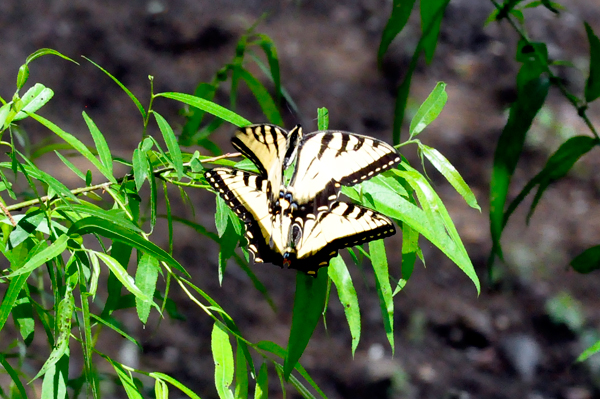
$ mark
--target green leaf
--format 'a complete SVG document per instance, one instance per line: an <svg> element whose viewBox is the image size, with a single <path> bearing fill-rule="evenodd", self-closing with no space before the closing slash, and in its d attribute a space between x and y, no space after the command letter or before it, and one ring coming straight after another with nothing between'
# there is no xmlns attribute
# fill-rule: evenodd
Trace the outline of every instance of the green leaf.
<svg viewBox="0 0 600 399"><path fill-rule="evenodd" d="M179 143L183 146L188 146L193 143L193 139L200 128L200 126L206 113L202 110L197 108L190 108L186 114L187 121L183 127L181 134L179 138ZM194 96L200 98L210 101L214 98L215 92L217 88L216 85L207 83L199 83L194 92Z"/></svg>
<svg viewBox="0 0 600 399"><path fill-rule="evenodd" d="M45 373L60 360L64 355L69 356L69 343L72 318L74 311L74 298L70 289L67 289L64 298L59 302L56 318L59 325L59 334L56 340L54 349L38 373L30 382L36 379Z"/></svg>
<svg viewBox="0 0 600 399"><path fill-rule="evenodd" d="M29 276L31 272L26 274L22 274L11 280L3 298L2 303L0 306L0 331L2 330L10 314L14 307L18 297L21 291L25 285L26 281ZM0 358L3 360L4 358Z"/></svg>
<svg viewBox="0 0 600 399"><path fill-rule="evenodd" d="M92 136L102 164L110 174L113 174L113 163L111 153L105 138L91 118L84 112L82 112L83 117L89 129Z"/></svg>
<svg viewBox="0 0 600 399"><path fill-rule="evenodd" d="M141 349L143 349L142 345L136 340L124 331L117 327L115 321L111 322L110 320L106 320L101 317L94 314L90 313L91 318L108 328L114 331L122 337L128 340L133 343Z"/></svg>
<svg viewBox="0 0 600 399"><path fill-rule="evenodd" d="M494 156L493 170L490 185L490 226L493 245L492 254L502 256L500 239L504 225L504 210L510 182L523 148L525 137L537 113L544 103L549 87L549 80L542 77L530 80L519 89L517 100L511 107L508 120L499 139ZM522 70L529 68L528 64L524 64Z"/></svg>
<svg viewBox="0 0 600 399"><path fill-rule="evenodd" d="M82 171L81 171L72 163L57 151L55 151L55 153L62 162L74 173L85 182L86 180L86 175L84 175Z"/></svg>
<svg viewBox="0 0 600 399"><path fill-rule="evenodd" d="M85 59L91 63L103 72L113 80L130 98L134 103L138 109L142 116L145 121L147 117L146 112L144 108L138 99L134 96L132 92L128 89L116 78L103 68L94 62L90 59L84 56L81 56Z"/></svg>
<svg viewBox="0 0 600 399"><path fill-rule="evenodd" d="M327 108L323 107L322 108L318 108L318 129L321 130L326 130L328 129L329 121L329 113Z"/></svg>
<svg viewBox="0 0 600 399"><path fill-rule="evenodd" d="M79 63L57 51L53 49L47 48L43 48L37 50L28 56L26 60L26 64L29 64L36 59L45 55L54 55L60 57L73 63L77 65L79 65Z"/></svg>
<svg viewBox="0 0 600 399"><path fill-rule="evenodd" d="M287 351L284 363L284 376L287 381L306 347L322 313L324 307L327 290L327 272L326 268L321 268L318 272L316 277L312 277L300 272L296 274L296 287L291 328Z"/></svg>
<svg viewBox="0 0 600 399"><path fill-rule="evenodd" d="M257 399L268 399L268 378L267 365L264 361L259 371L258 376L256 380L256 386L254 398Z"/></svg>
<svg viewBox="0 0 600 399"><path fill-rule="evenodd" d="M80 204L73 204L69 207L62 205L55 208L55 211L63 211L68 214L68 217L79 216L75 219L78 220L88 216L94 216L103 219L107 221L121 226L139 233L143 232L139 227L130 220L124 210L118 209L105 210L95 205L88 202L83 202Z"/></svg>
<svg viewBox="0 0 600 399"><path fill-rule="evenodd" d="M576 362L581 362L588 359L591 356L599 352L600 352L600 340L585 350L576 360Z"/></svg>
<svg viewBox="0 0 600 399"><path fill-rule="evenodd" d="M60 359L49 367L45 373L42 385L41 396L42 399L68 399L67 390L67 386L69 378L69 354L68 351L62 355Z"/></svg>
<svg viewBox="0 0 600 399"><path fill-rule="evenodd" d="M235 377L235 399L247 399L249 386L248 373L247 364L243 347L240 343L240 339L237 340L238 344L236 350Z"/></svg>
<svg viewBox="0 0 600 399"><path fill-rule="evenodd" d="M92 153L81 141L71 134L66 132L53 123L39 115L35 114L28 114L33 118L53 132L62 139L69 144L95 166L110 182L117 183L116 179L108 169L98 161L98 160Z"/></svg>
<svg viewBox="0 0 600 399"><path fill-rule="evenodd" d="M152 111L156 119L158 125L160 129L169 152L169 155L176 171L179 180L181 180L183 176L183 163L181 151L178 143L174 133L172 129L168 123L161 115L154 111Z"/></svg>
<svg viewBox="0 0 600 399"><path fill-rule="evenodd" d="M8 373L20 394L22 399L28 398L24 387L19 378L18 374L6 359L4 354L0 353L0 363L3 367L6 372Z"/></svg>
<svg viewBox="0 0 600 399"><path fill-rule="evenodd" d="M422 41L427 63L431 63L434 55L438 37L440 30L443 14L450 0L430 0L426 2L421 2L420 8L421 14L421 24L423 32Z"/></svg>
<svg viewBox="0 0 600 399"><path fill-rule="evenodd" d="M15 324L19 330L24 343L28 346L30 345L34 337L35 327L35 322L33 318L33 308L27 290L21 290L16 301L15 302L11 312Z"/></svg>
<svg viewBox="0 0 600 399"><path fill-rule="evenodd" d="M384 326L388 340L392 349L392 355L395 349L393 330L394 326L393 324L394 306L392 292L389 279L389 273L387 261L387 257L383 240L369 241L369 250L376 279L376 286L380 302L380 307Z"/></svg>
<svg viewBox="0 0 600 399"><path fill-rule="evenodd" d="M332 259L328 268L328 274L334 284L335 284L340 302L344 308L345 314L351 334L352 340L352 354L354 355L360 339L361 331L361 321L360 310L356 291L353 284L352 280L345 263L340 255Z"/></svg>
<svg viewBox="0 0 600 399"><path fill-rule="evenodd" d="M274 83L277 100L276 104L279 105L282 92L281 87L279 62L277 53L277 49L274 43L270 37L264 34L258 34L259 40L258 44L263 50L267 59L269 66L273 83Z"/></svg>
<svg viewBox="0 0 600 399"><path fill-rule="evenodd" d="M108 266L110 270L115 276L123 285L130 292L138 299L141 301L146 302L157 307L152 298L152 297L141 291L139 287L137 287L134 280L121 265L118 261L109 255L101 252L94 252L95 257L96 256L104 263Z"/></svg>
<svg viewBox="0 0 600 399"><path fill-rule="evenodd" d="M239 127L250 125L251 122L231 111L213 102L202 99L188 94L172 92L161 93L155 94L155 97L164 97L179 101L209 113L218 117Z"/></svg>
<svg viewBox="0 0 600 399"><path fill-rule="evenodd" d="M444 205L435 192L429 185L426 179L413 169L404 163L400 164L406 171L393 169L394 173L411 183L412 188L420 191L419 197L423 210L401 196L387 196L379 199L378 193L369 193L373 199L376 210L394 219L402 221L421 234L449 257L473 281L479 292L479 282L471 262Z"/></svg>
<svg viewBox="0 0 600 399"><path fill-rule="evenodd" d="M275 343L270 341L261 341L257 343L257 347L263 350L267 351L276 355L281 358L285 358L286 354L285 350ZM323 398L328 398L325 394L310 376L301 364L297 363L295 368L300 374ZM293 374L288 377L290 381L297 389L296 383L300 384ZM309 398L313 397L311 393L305 389L303 390L309 393L307 395L303 395L305 398ZM276 363L276 367L281 367L280 365Z"/></svg>
<svg viewBox="0 0 600 399"><path fill-rule="evenodd" d="M16 114L12 120L16 121L24 119L28 117L28 113L33 113L40 109L44 105L53 97L54 93L51 89L39 83L37 83L32 87L22 96L21 101L22 101L20 111Z"/></svg>
<svg viewBox="0 0 600 399"><path fill-rule="evenodd" d="M530 208L527 218L527 222L532 215L543 193L551 183L565 176L579 158L587 153L600 143L599 141L587 136L575 136L564 142L559 148L548 160L542 171L537 174L534 178L530 180L509 206L506 211L504 217L504 227L513 212L535 186L539 185L538 189Z"/></svg>
<svg viewBox="0 0 600 399"><path fill-rule="evenodd" d="M417 66L419 55L422 49L421 41L413 53L413 54L409 65L402 82L399 86L396 96L396 100L394 112L394 119L392 133L394 146L400 144L401 130L403 123L406 106L409 94L413 74Z"/></svg>
<svg viewBox="0 0 600 399"><path fill-rule="evenodd" d="M146 297L153 298L159 273L159 264L157 259L144 252L139 262L135 278L135 284ZM151 302L142 300L136 296L136 307L139 319L144 324L146 324L151 308Z"/></svg>
<svg viewBox="0 0 600 399"><path fill-rule="evenodd" d="M411 276L413 271L419 249L419 245L418 241L419 237L419 233L406 223L402 223L402 252L401 275L396 288L394 291L393 296L395 296L399 291L403 289Z"/></svg>
<svg viewBox="0 0 600 399"><path fill-rule="evenodd" d="M156 399L168 399L169 395L168 387L165 382L159 379L155 379L155 395Z"/></svg>
<svg viewBox="0 0 600 399"><path fill-rule="evenodd" d="M19 67L17 78L17 90L19 90L24 86L28 79L30 74L29 68L27 64L24 64Z"/></svg>
<svg viewBox="0 0 600 399"><path fill-rule="evenodd" d="M134 179L137 191L140 191L146 178L148 177L147 173L148 169L147 164L148 164L145 153L138 148L136 148L133 153L132 164L133 162Z"/></svg>
<svg viewBox="0 0 600 399"><path fill-rule="evenodd" d="M30 275L29 274L38 267L56 257L59 256L66 250L67 246L68 235L65 234L61 236L49 246L42 249L36 253L21 267L15 270L7 276L2 276L5 278L10 278L24 274Z"/></svg>
<svg viewBox="0 0 600 399"><path fill-rule="evenodd" d="M407 23L414 6L415 0L393 0L392 11L389 19L383 31L381 41L379 46L377 58L379 67L381 68L383 58L394 38L400 33Z"/></svg>
<svg viewBox="0 0 600 399"><path fill-rule="evenodd" d="M245 69L240 66L235 69L240 78L244 80L252 92L259 104L264 114L270 122L281 127L284 123L280 113L273 99L268 91L261 82Z"/></svg>
<svg viewBox="0 0 600 399"><path fill-rule="evenodd" d="M149 374L149 376L155 378L159 378L164 381L168 382L179 389L189 397L193 399L199 399L201 398L184 385L178 381L171 377L165 374L157 372L153 372Z"/></svg>
<svg viewBox="0 0 600 399"><path fill-rule="evenodd" d="M139 389L136 385L134 380L132 377L130 372L125 370L122 365L109 358L107 360L112 364L124 388L129 399L143 399L143 396Z"/></svg>
<svg viewBox="0 0 600 399"><path fill-rule="evenodd" d="M224 329L220 323L215 323L211 335L211 348L215 365L215 385L220 399L233 399L233 394L230 388L233 381L234 371L234 365L233 352L228 333Z"/></svg>
<svg viewBox="0 0 600 399"><path fill-rule="evenodd" d="M586 81L585 94L585 98L587 102L592 102L600 96L600 39L594 33L591 27L588 23L585 23L585 27L590 47L590 60L589 75Z"/></svg>
<svg viewBox="0 0 600 399"><path fill-rule="evenodd" d="M425 156L432 164L447 180L464 199L468 205L477 210L481 211L476 198L472 191L455 168L439 151L435 149L419 143L419 147Z"/></svg>
<svg viewBox="0 0 600 399"><path fill-rule="evenodd" d="M90 234L97 234L115 241L119 241L148 254L167 264L184 274L186 277L191 278L182 266L170 255L165 251L151 242L145 239L135 232L130 229L96 217L92 216L78 221L70 227L68 234L70 235L77 234L81 235Z"/></svg>
<svg viewBox="0 0 600 399"><path fill-rule="evenodd" d="M570 263L574 270L580 273L586 274L596 270L600 269L600 245L589 248L574 258Z"/></svg>
<svg viewBox="0 0 600 399"><path fill-rule="evenodd" d="M438 82L433 90L427 98L421 105L412 120L410 126L410 139L419 134L428 125L436 119L441 112L446 103L448 96L445 90L446 84L443 82Z"/></svg>

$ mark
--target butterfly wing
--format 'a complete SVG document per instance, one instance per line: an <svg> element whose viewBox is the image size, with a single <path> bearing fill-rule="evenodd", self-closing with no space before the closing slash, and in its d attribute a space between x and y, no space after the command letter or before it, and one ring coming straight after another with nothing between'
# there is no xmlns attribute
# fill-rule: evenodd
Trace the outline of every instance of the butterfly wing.
<svg viewBox="0 0 600 399"><path fill-rule="evenodd" d="M361 206L336 201L332 204L331 210L320 213L317 217L312 216L301 218L296 216L291 228L295 225L302 231L301 237L292 253L289 267L300 270L310 275L316 275L318 268L328 266L330 260L337 255L339 250L348 247L387 237L395 234L395 229L391 219L381 214Z"/></svg>
<svg viewBox="0 0 600 399"><path fill-rule="evenodd" d="M323 196L331 203L338 197L332 197L329 188L330 184L336 187L340 185L352 186L370 178L392 167L400 162L400 156L394 148L386 143L371 137L346 132L334 131L318 131L305 136L301 142L296 165L289 189L293 196L294 202L300 205L305 204L317 199L318 205L322 205ZM321 195L325 191L328 195Z"/></svg>
<svg viewBox="0 0 600 399"><path fill-rule="evenodd" d="M271 263L282 266L283 262L282 255L282 239L275 239L271 248L273 225L270 209L267 198L269 190L267 179L251 172L221 167L205 171L205 177L208 183L215 189L228 205L245 224L246 231L245 236L249 242L248 249L253 255L255 263Z"/></svg>

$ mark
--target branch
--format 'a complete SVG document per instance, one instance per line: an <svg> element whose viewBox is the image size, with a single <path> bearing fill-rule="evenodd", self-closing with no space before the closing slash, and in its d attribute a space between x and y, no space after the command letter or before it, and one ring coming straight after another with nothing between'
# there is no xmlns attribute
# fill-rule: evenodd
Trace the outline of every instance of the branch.
<svg viewBox="0 0 600 399"><path fill-rule="evenodd" d="M596 139L600 140L600 136L592 123L586 114L587 104L582 105L583 101L569 91L564 85L559 77L552 72L549 66L546 62L542 62L546 73L549 75L550 82L558 88L563 95L574 107L577 111L578 115L582 118ZM538 53L524 29L523 29L507 14L505 18L522 39L535 50L536 57ZM499 11L502 10L502 6L495 0L490 0Z"/></svg>
<svg viewBox="0 0 600 399"><path fill-rule="evenodd" d="M0 210L10 219L12 224L16 227L16 224L10 213L12 211L16 211L44 202L48 201L52 198L46 195L42 197L22 202L8 206L4 206L0 201ZM76 195L99 190L104 190L113 185L119 184L133 176L132 174L128 174L118 179L117 178L117 183L110 182L106 182L90 186L69 190L72 194ZM226 158L234 158L242 155L239 153L229 153L218 156L199 160L202 163L209 163ZM171 166L154 170L152 174L156 177L161 178L164 173L175 170L175 168ZM190 166L190 163L184 163L184 166Z"/></svg>

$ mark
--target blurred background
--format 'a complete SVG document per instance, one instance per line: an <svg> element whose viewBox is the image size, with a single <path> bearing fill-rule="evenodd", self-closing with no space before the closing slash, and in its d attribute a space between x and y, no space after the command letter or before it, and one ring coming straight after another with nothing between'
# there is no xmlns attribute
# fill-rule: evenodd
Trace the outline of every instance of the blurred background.
<svg viewBox="0 0 600 399"><path fill-rule="evenodd" d="M483 25L494 6L487 0L452 0L445 13L435 57L430 66L421 60L413 78L407 113L407 122L438 81L446 81L449 99L440 117L421 134L421 141L440 150L460 172L477 196L482 212L473 211L432 167L427 169L434 186L448 208L484 286L479 298L471 281L449 260L427 242L421 241L428 268L418 264L406 288L395 297L395 356L391 352L382 323L372 270L350 267L359 295L363 321L362 339L353 360L350 336L342 307L332 292L326 330L320 325L300 361L330 398L600 398L600 359L597 355L581 365L573 362L580 352L600 337L600 274L580 275L567 268L571 258L600 241L600 162L593 151L578 162L566 178L549 187L528 226L525 222L529 201L514 214L503 236L506 263L496 263L496 279L488 285L486 263L491 246L488 221L489 183L495 145L507 117L507 108L515 98L515 78L519 65L513 60L518 37L507 23ZM18 68L34 50L48 46L80 62L79 66L49 55L31 63L30 83L40 82L54 90L55 97L40 113L86 143L93 143L80 112L85 111L94 119L115 154L129 160L142 135L142 118L132 102L115 83L81 56L89 57L124 83L145 104L149 104L149 75L154 76L154 90L193 93L198 83L211 81L218 70L235 56L236 41L262 17L255 32L270 35L278 50L282 84L298 106L298 113L287 107L283 111L287 129L300 122L308 132L316 129L317 107L329 108L330 128L368 134L390 142L395 95L420 35L419 14L414 12L407 27L392 44L381 68L377 68L377 49L393 4L386 0L330 2L314 1L235 1L149 0L61 1L3 0L0 4L0 95L8 101L14 92ZM291 321L295 273L260 264L253 267L275 301L275 312L235 263L229 266L222 286L218 286L217 247L190 229L177 225L174 256L187 268L197 285L218 301L238 324L245 337L253 341L271 340L285 347ZM142 337L143 352L108 332L99 349L118 354L123 363L144 370L156 370L175 376L204 398L217 397L213 384L214 365L210 351L211 321L177 289L171 291L183 320L153 318L144 329L133 310L121 317L131 335ZM547 41L551 59L569 60L574 66L557 70L571 91L582 94L589 63L589 51L583 21L600 33L600 8L595 0L560 1L568 8L558 17L546 9L525 10L531 39ZM542 168L549 155L569 136L589 134L577 111L553 88L531 131L509 193L509 200ZM195 220L214 230L214 196L198 190L190 192L196 208ZM267 121L249 90L241 83L237 112L254 123ZM39 165L73 188L79 180L50 153L38 159ZM185 123L180 104L160 98L154 106L177 131ZM39 124L24 121L33 147L57 138ZM386 240L392 274L399 275L401 234ZM210 137L226 152L234 151L228 141L235 128L224 125ZM401 148L414 167L420 165L414 145ZM214 100L228 107L230 90L224 84ZM105 382L105 397L122 397L122 389ZM275 373L270 378L273 398L282 394ZM167 247L167 230L153 235L158 244ZM176 213L193 218L190 209L175 203ZM0 342L11 342L10 328L0 334ZM593 105L588 113L596 125L598 107ZM109 372L111 367L98 361L99 370Z"/></svg>

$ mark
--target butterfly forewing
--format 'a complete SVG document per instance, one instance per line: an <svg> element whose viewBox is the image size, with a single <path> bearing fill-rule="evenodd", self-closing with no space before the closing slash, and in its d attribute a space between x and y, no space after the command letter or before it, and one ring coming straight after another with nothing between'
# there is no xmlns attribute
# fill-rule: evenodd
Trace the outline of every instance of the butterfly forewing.
<svg viewBox="0 0 600 399"><path fill-rule="evenodd" d="M337 187L341 185L352 186L370 178L392 167L400 162L400 156L394 148L386 143L371 137L346 132L334 131L319 131L305 136L301 144L293 177L290 183L290 190L293 194L294 201L298 204L305 204L318 197L320 193L331 185Z"/></svg>

